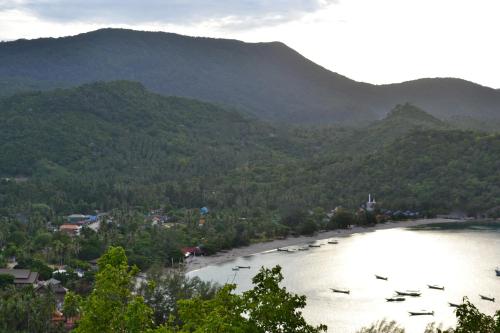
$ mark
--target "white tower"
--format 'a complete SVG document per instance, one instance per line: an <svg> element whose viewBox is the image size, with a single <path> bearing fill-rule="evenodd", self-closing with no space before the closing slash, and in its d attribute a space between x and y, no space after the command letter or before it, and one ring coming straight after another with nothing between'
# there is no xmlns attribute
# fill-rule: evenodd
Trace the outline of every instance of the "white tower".
<svg viewBox="0 0 500 333"><path fill-rule="evenodd" d="M369 194L368 201L366 204L366 210L369 212L373 212L375 209L376 202L374 198L372 200L371 195L372 194Z"/></svg>

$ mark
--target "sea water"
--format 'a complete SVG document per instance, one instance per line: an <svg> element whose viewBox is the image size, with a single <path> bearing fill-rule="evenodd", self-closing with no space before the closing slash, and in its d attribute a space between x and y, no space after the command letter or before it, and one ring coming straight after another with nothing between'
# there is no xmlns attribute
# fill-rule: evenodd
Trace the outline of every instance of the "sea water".
<svg viewBox="0 0 500 333"><path fill-rule="evenodd" d="M428 225L414 228L387 229L337 238L338 244L327 244L327 240L318 240L315 244L322 244L320 248L311 248L307 251L285 252L272 251L241 258L221 264L206 267L188 274L219 283L237 283L237 293L252 288L251 279L262 266L269 267L281 265L285 279L282 284L291 292L307 296L307 306L302 313L311 324L327 324L330 332L355 332L362 327L383 319L395 320L410 333L422 333L427 324L433 322L442 323L445 328L456 324L454 310L448 303L460 303L465 295L483 312L491 315L500 308L500 278L495 275L495 268L500 265L500 222L475 222ZM421 297L407 297L405 302L387 302L386 298L393 296L396 290L421 290ZM409 316L408 311L433 310L435 316ZM334 293L329 288L350 289L350 295ZM496 297L495 303L479 299L479 294ZM428 289L428 284L445 286L445 291ZM248 269L231 270L238 265L252 267ZM388 277L387 281L376 279L375 274ZM289 249L296 249L300 246L293 246Z"/></svg>

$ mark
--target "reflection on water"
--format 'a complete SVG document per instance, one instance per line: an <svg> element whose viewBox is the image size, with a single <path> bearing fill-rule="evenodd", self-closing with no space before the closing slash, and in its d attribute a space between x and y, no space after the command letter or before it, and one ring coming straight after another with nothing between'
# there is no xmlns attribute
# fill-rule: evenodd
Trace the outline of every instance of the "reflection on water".
<svg viewBox="0 0 500 333"><path fill-rule="evenodd" d="M480 300L479 293L500 299L500 277L496 277L494 268L500 265L500 223L488 223L432 225L422 228L384 230L342 238L337 245L319 241L323 245L319 248L312 248L308 251L299 251L291 253L274 251L238 259L224 264L212 266L190 273L190 275L223 283L237 283L239 292L251 288L251 278L261 266L271 267L278 264L282 266L285 279L283 285L293 292L306 295L308 304L304 312L305 317L312 323L328 324L329 332L354 332L361 327L383 318L395 320L404 325L409 333L421 333L428 322L436 321L448 326L455 324L453 309L449 307L448 302L459 303L463 296L467 296L482 311L490 315L500 308L500 304ZM421 290L422 297L409 298L404 302L386 302L385 298L393 296L395 290ZM434 311L434 316L410 317L407 311L418 311L423 309ZM330 288L351 289L350 295L332 293ZM444 285L445 291L428 289L427 284ZM248 266L252 269L231 270L235 265ZM389 277L387 281L375 279L375 274Z"/></svg>

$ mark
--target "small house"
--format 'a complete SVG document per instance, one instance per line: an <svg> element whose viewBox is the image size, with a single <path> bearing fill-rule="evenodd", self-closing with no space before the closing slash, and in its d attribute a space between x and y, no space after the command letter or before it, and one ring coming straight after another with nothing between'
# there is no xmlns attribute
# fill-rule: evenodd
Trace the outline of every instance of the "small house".
<svg viewBox="0 0 500 333"><path fill-rule="evenodd" d="M62 285L60 281L51 277L49 280L39 282L38 285L34 290L39 293L49 292L53 292L56 300L56 308L60 310L63 306L65 296L68 290L64 287Z"/></svg>
<svg viewBox="0 0 500 333"><path fill-rule="evenodd" d="M59 231L62 232L66 233L71 236L79 236L80 232L82 227L78 225L74 224L64 224L60 226Z"/></svg>
<svg viewBox="0 0 500 333"><path fill-rule="evenodd" d="M181 249L181 251L184 255L186 258L190 256L204 255L204 252L201 248L197 246L198 247L186 247Z"/></svg>
<svg viewBox="0 0 500 333"><path fill-rule="evenodd" d="M0 269L0 275L10 275L14 277L14 284L17 286L35 285L38 281L38 272L32 272L31 270L25 269L2 269L4 268Z"/></svg>

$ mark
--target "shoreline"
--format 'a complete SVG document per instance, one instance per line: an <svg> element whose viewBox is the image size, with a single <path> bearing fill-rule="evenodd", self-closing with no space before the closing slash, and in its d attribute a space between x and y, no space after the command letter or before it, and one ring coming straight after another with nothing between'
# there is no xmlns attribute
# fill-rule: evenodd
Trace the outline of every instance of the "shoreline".
<svg viewBox="0 0 500 333"><path fill-rule="evenodd" d="M184 269L186 273L192 272L208 266L224 263L241 257L253 255L274 250L278 248L301 245L312 242L324 240L335 237L343 237L355 234L359 234L381 230L406 227L412 227L429 224L440 223L456 223L469 222L471 220L436 218L430 219L421 219L406 221L387 222L371 227L363 227L357 226L350 229L341 229L322 232L311 236L301 236L256 243L245 247L235 248L209 256L192 257L187 260Z"/></svg>

